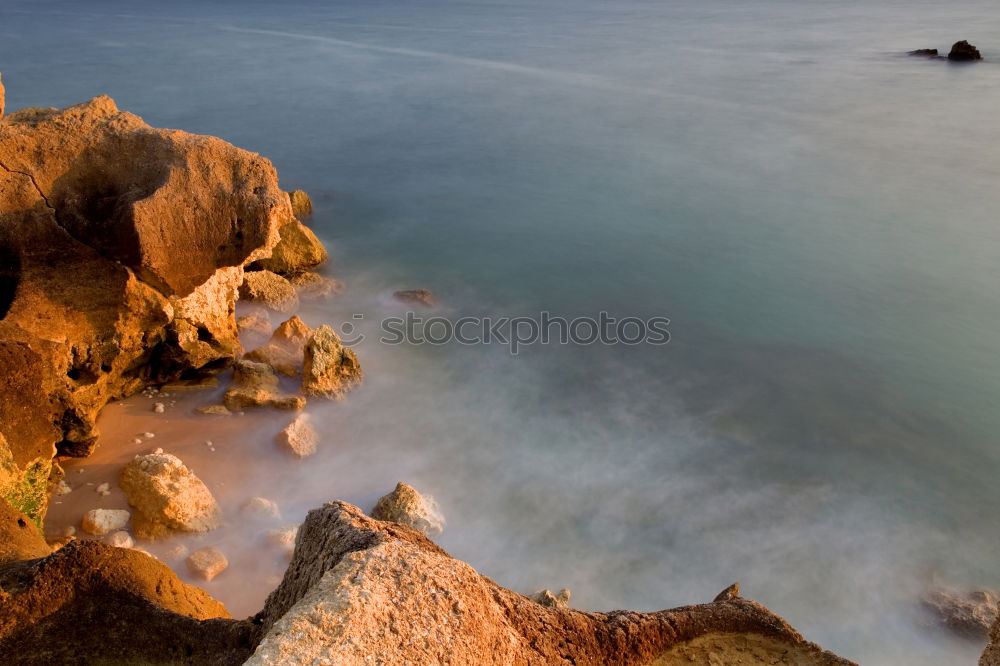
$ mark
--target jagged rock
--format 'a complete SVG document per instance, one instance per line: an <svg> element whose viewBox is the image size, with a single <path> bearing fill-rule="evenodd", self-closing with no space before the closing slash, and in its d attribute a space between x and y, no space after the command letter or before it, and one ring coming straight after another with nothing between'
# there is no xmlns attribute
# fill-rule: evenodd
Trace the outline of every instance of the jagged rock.
<svg viewBox="0 0 1000 666"><path fill-rule="evenodd" d="M991 628L996 621L1000 610L1000 597L995 591L986 589L972 589L965 592L941 586L935 586L922 596L921 603L931 613L938 624L960 636L976 639L984 639L988 637Z"/></svg>
<svg viewBox="0 0 1000 666"><path fill-rule="evenodd" d="M292 210L295 217L300 219L309 218L312 214L313 208L311 200L307 193L302 190L294 190L288 193Z"/></svg>
<svg viewBox="0 0 1000 666"><path fill-rule="evenodd" d="M229 563L226 557L221 551L214 547L204 547L193 552L187 557L186 562L191 572L206 581L210 581L227 568Z"/></svg>
<svg viewBox="0 0 1000 666"><path fill-rule="evenodd" d="M239 289L240 296L250 301L260 302L267 307L278 312L287 313L294 311L299 305L297 293L295 289L287 279L273 272L266 270L258 270L245 273L243 281Z"/></svg>
<svg viewBox="0 0 1000 666"><path fill-rule="evenodd" d="M111 547L94 541L74 541L44 559L0 565L0 663L45 666L52 664L194 664L237 666L252 651L249 623L232 620L224 606L196 587L182 583L167 566L138 551Z"/></svg>
<svg viewBox="0 0 1000 666"><path fill-rule="evenodd" d="M284 275L310 270L325 262L328 258L328 254L324 247L313 232L296 219L292 219L279 229L280 240L274 248L270 257L256 262L251 268L258 269L263 269Z"/></svg>
<svg viewBox="0 0 1000 666"><path fill-rule="evenodd" d="M296 376L302 371L304 347L313 332L298 316L294 316L277 327L266 346L255 349L245 355L243 359L270 365L276 372L289 376Z"/></svg>
<svg viewBox="0 0 1000 666"><path fill-rule="evenodd" d="M339 337L328 325L317 328L305 346L302 391L308 395L330 398L341 398L362 379L362 371L354 351L343 346Z"/></svg>
<svg viewBox="0 0 1000 666"><path fill-rule="evenodd" d="M739 587L739 583L733 583L717 595L713 600L713 602L728 601L739 597L740 588Z"/></svg>
<svg viewBox="0 0 1000 666"><path fill-rule="evenodd" d="M0 375L6 379L0 386L0 494L36 520L43 518L47 499L37 488L47 480L53 454L87 456L96 440L96 414L109 400L129 395L150 384L169 381L196 367L227 362L239 349L232 309L243 265L267 256L279 239L279 229L292 219L290 201L277 185L276 173L265 159L214 138L151 128L135 115L119 111L111 99L102 97L65 109L34 109L8 113L0 124Z"/></svg>
<svg viewBox="0 0 1000 666"><path fill-rule="evenodd" d="M439 534L444 530L445 522L435 501L431 497L422 495L411 486L399 481L394 491L380 498L372 512L372 516L378 520L390 521L409 526L425 534L432 536Z"/></svg>
<svg viewBox="0 0 1000 666"><path fill-rule="evenodd" d="M649 613L621 611L594 613L545 607L501 587L450 556L417 531L398 524L374 520L347 503L335 502L310 512L300 530L293 559L280 585L269 597L262 612L254 619L258 644L247 665L335 663L364 664L376 655L382 663L525 664L545 663L614 664L795 664L799 666L845 666L852 663L809 643L780 618L753 601L740 599Z"/></svg>
<svg viewBox="0 0 1000 666"><path fill-rule="evenodd" d="M398 301L409 304L418 304L426 307L431 308L436 306L436 298L432 291L424 289L412 289L410 290L402 290L394 292L394 296Z"/></svg>
<svg viewBox="0 0 1000 666"><path fill-rule="evenodd" d="M257 496L259 497L253 497L242 506L243 513L256 519L271 520L281 519L280 510L276 503L266 498Z"/></svg>
<svg viewBox="0 0 1000 666"><path fill-rule="evenodd" d="M125 510L103 509L93 509L84 514L81 525L83 530L91 535L102 536L123 528L129 521L131 517L131 513Z"/></svg>
<svg viewBox="0 0 1000 666"><path fill-rule="evenodd" d="M317 273L307 271L286 276L288 280L297 290L301 299L320 299L329 297L343 292L345 288L344 283L321 275Z"/></svg>
<svg viewBox="0 0 1000 666"><path fill-rule="evenodd" d="M50 549L42 533L28 516L10 506L6 501L0 499L0 564L14 561L44 557L50 553Z"/></svg>
<svg viewBox="0 0 1000 666"><path fill-rule="evenodd" d="M272 407L280 409L302 409L306 402L303 396L285 394L280 391L278 377L269 365L250 361L240 361L235 366L233 384L224 397L225 406L230 410L236 411L256 407Z"/></svg>
<svg viewBox="0 0 1000 666"><path fill-rule="evenodd" d="M137 455L121 472L120 485L130 505L134 507L144 520L134 521L135 534L141 538L159 538L174 530L190 532L204 532L218 527L221 521L221 510L213 495L201 480L190 471L176 456L165 453Z"/></svg>
<svg viewBox="0 0 1000 666"><path fill-rule="evenodd" d="M310 418L308 414L301 414L277 435L277 439L279 446L286 451L301 459L314 454L317 449L318 435L310 423Z"/></svg>
<svg viewBox="0 0 1000 666"><path fill-rule="evenodd" d="M134 540L128 532L124 531L120 531L110 534L107 538L107 543L111 546L123 548L133 548L135 544Z"/></svg>
<svg viewBox="0 0 1000 666"><path fill-rule="evenodd" d="M209 405L196 408L196 412L204 415L227 416L231 416L232 412L224 405Z"/></svg>
<svg viewBox="0 0 1000 666"><path fill-rule="evenodd" d="M568 589L564 588L554 595L550 590L544 589L536 592L527 597L537 603L547 607L556 608L568 608L571 593Z"/></svg>
<svg viewBox="0 0 1000 666"><path fill-rule="evenodd" d="M959 61L973 61L982 60L981 54L977 48L965 40L961 40L953 45L948 55L948 60Z"/></svg>
<svg viewBox="0 0 1000 666"><path fill-rule="evenodd" d="M268 314L266 310L261 310L239 317L236 321L237 327L240 332L251 332L266 335L271 334L271 326Z"/></svg>

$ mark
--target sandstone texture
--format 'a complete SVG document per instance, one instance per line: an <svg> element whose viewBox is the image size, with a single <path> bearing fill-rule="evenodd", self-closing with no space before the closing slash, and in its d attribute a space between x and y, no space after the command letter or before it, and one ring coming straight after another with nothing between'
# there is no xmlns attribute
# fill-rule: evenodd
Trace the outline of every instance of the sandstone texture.
<svg viewBox="0 0 1000 666"><path fill-rule="evenodd" d="M97 536L102 536L121 529L127 525L131 517L130 512L124 510L106 509L93 509L85 513L82 519L82 529L89 534Z"/></svg>
<svg viewBox="0 0 1000 666"><path fill-rule="evenodd" d="M936 586L925 593L921 599L921 604L931 613L938 624L959 636L979 640L986 639L998 616L1000 609L1000 596L995 591L986 589L976 589L963 591L941 586Z"/></svg>
<svg viewBox="0 0 1000 666"><path fill-rule="evenodd" d="M306 414L301 414L277 435L277 439L279 447L296 457L301 459L314 454L317 449L318 435L310 422L310 417Z"/></svg>
<svg viewBox="0 0 1000 666"><path fill-rule="evenodd" d="M221 521L221 510L213 495L201 480L190 471L176 456L164 452L142 455L138 455L124 467L121 473L120 484L131 506L135 508L141 519L134 521L135 534L141 538L156 538L167 535L170 530L190 532L204 532L218 527Z"/></svg>
<svg viewBox="0 0 1000 666"><path fill-rule="evenodd" d="M227 568L229 563L224 554L218 549L214 547L204 547L193 552L187 557L186 562L191 572L206 581L210 581Z"/></svg>
<svg viewBox="0 0 1000 666"><path fill-rule="evenodd" d="M51 550L41 532L29 517L14 508L4 500L0 499L0 565L13 561L43 557L49 554Z"/></svg>
<svg viewBox="0 0 1000 666"><path fill-rule="evenodd" d="M398 482L394 490L390 493L380 498L372 512L372 516L378 520L396 522L413 528L427 535L432 536L440 534L444 530L445 522L435 501L431 497L422 495L411 486L402 482Z"/></svg>
<svg viewBox="0 0 1000 666"><path fill-rule="evenodd" d="M264 610L253 620L259 643L247 664L354 664L377 663L527 664L556 663L599 664L793 664L800 666L852 664L806 641L782 620L757 603L741 598L650 613L627 612L593 613L546 607L501 587L450 556L412 528L367 517L357 508L339 501L310 512L300 531L294 556L282 583L269 597Z"/></svg>
<svg viewBox="0 0 1000 666"><path fill-rule="evenodd" d="M239 317L236 321L238 330L242 333L246 331L263 335L267 335L271 333L271 326L269 317L266 310L262 310Z"/></svg>
<svg viewBox="0 0 1000 666"><path fill-rule="evenodd" d="M267 364L244 360L237 363L234 369L233 384L224 396L224 406L230 410L238 411L249 408L266 407L295 410L304 408L306 400L302 396L283 393L279 387L279 380L273 369Z"/></svg>
<svg viewBox="0 0 1000 666"><path fill-rule="evenodd" d="M269 365L278 373L289 376L296 376L301 373L303 365L304 348L312 334L312 330L298 316L294 316L276 328L267 344L246 354L243 359Z"/></svg>
<svg viewBox="0 0 1000 666"><path fill-rule="evenodd" d="M328 325L317 328L305 346L302 391L308 395L336 399L342 398L350 389L359 384L362 378L361 367L353 350L344 346L339 337Z"/></svg>
<svg viewBox="0 0 1000 666"><path fill-rule="evenodd" d="M239 295L246 300L260 303L274 311L281 313L290 313L298 307L299 302L296 290L286 278L268 270L256 270L245 273L242 284L239 288Z"/></svg>
<svg viewBox="0 0 1000 666"><path fill-rule="evenodd" d="M13 665L90 664L130 666L136 664L180 664L239 665L252 650L251 628L247 623L234 621L224 607L200 589L183 583L166 565L138 551L108 546L94 541L74 541L45 558L0 564L0 663Z"/></svg>
<svg viewBox="0 0 1000 666"><path fill-rule="evenodd" d="M279 229L280 240L273 250L270 257L257 261L251 267L255 269L262 269L283 275L287 275L309 270L314 268L325 262L328 258L328 254L323 245L311 230L296 219L292 219Z"/></svg>
<svg viewBox="0 0 1000 666"><path fill-rule="evenodd" d="M1000 617L994 623L989 634L989 642L982 655L979 661L979 666L1000 666Z"/></svg>
<svg viewBox="0 0 1000 666"><path fill-rule="evenodd" d="M46 513L45 488L54 455L87 456L96 438L96 415L108 400L135 393L146 385L172 380L198 368L213 368L231 361L240 351L234 317L234 304L244 265L267 257L280 239L280 230L293 220L289 197L278 187L276 173L268 160L211 137L151 128L135 115L119 111L110 98L102 97L64 109L27 109L5 115L0 122L0 375L6 379L0 386L0 495L38 522Z"/></svg>

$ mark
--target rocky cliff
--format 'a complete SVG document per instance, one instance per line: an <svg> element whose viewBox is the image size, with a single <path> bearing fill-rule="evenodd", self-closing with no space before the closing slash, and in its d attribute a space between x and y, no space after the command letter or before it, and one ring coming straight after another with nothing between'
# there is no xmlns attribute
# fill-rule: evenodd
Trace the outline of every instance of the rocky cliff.
<svg viewBox="0 0 1000 666"><path fill-rule="evenodd" d="M149 127L138 116L118 110L111 99L102 97L65 109L25 109L0 118L0 375L6 379L0 386L0 495L37 521L44 515L53 455L87 456L96 438L96 414L111 399L128 395L147 385L230 361L240 353L233 309L245 264L269 257L284 227L294 221L288 196L279 189L275 171L267 160L215 138Z"/></svg>

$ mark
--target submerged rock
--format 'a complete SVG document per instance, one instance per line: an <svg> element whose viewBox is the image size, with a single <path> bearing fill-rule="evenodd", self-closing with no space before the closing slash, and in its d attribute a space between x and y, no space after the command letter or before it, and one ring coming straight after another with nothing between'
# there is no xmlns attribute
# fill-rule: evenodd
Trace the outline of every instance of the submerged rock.
<svg viewBox="0 0 1000 666"><path fill-rule="evenodd" d="M190 471L176 456L164 452L137 456L122 469L120 484L130 505L134 507L144 520L134 522L135 534L141 538L159 538L174 530L190 532L205 532L218 527L221 521L221 510L213 495L201 480Z"/></svg>
<svg viewBox="0 0 1000 666"><path fill-rule="evenodd" d="M196 408L196 412L204 415L227 416L231 416L232 412L224 405L209 405Z"/></svg>
<svg viewBox="0 0 1000 666"><path fill-rule="evenodd" d="M954 61L973 61L982 60L982 57L978 49L965 40L961 40L953 45L948 55L948 59Z"/></svg>
<svg viewBox="0 0 1000 666"><path fill-rule="evenodd" d="M258 302L275 311L283 313L290 313L298 307L299 302L296 290L284 277L268 270L257 270L246 273L239 289L240 297L250 301Z"/></svg>
<svg viewBox="0 0 1000 666"><path fill-rule="evenodd" d="M269 365L277 372L289 376L296 376L302 371L304 351L304 347L313 332L299 317L294 316L276 328L268 343L262 347L253 350L245 355L244 359Z"/></svg>
<svg viewBox="0 0 1000 666"><path fill-rule="evenodd" d="M310 422L309 414L301 414L277 435L278 445L284 450L301 459L314 454L317 449L318 435Z"/></svg>
<svg viewBox="0 0 1000 666"><path fill-rule="evenodd" d="M301 219L307 218L312 215L313 209L311 200L307 193L302 190L298 189L288 193L292 210L295 217Z"/></svg>
<svg viewBox="0 0 1000 666"><path fill-rule="evenodd" d="M257 496L250 499L242 506L243 513L257 519L269 520L281 518L280 510L277 504L273 501L266 498Z"/></svg>
<svg viewBox="0 0 1000 666"><path fill-rule="evenodd" d="M341 398L352 388L361 382L362 376L361 367L353 350L343 346L339 337L329 326L323 325L315 331L305 346L302 391L308 395L325 397L330 399Z"/></svg>
<svg viewBox="0 0 1000 666"><path fill-rule="evenodd" d="M445 522L435 501L431 497L422 495L411 486L402 482L398 482L396 488L390 493L379 499L372 512L372 517L378 520L389 521L409 526L425 534L432 536L440 534L444 530Z"/></svg>
<svg viewBox="0 0 1000 666"><path fill-rule="evenodd" d="M401 302L411 304L418 304L430 308L435 307L437 303L435 295L431 291L424 289L412 289L410 290L402 290L394 292L394 297Z"/></svg>
<svg viewBox="0 0 1000 666"><path fill-rule="evenodd" d="M919 49L908 52L908 55L915 56L926 56L924 57L937 56L939 55L938 49L934 48L935 49Z"/></svg>
<svg viewBox="0 0 1000 666"><path fill-rule="evenodd" d="M224 554L218 549L214 547L204 547L193 552L187 557L186 562L189 569L192 573L206 581L210 581L227 568L229 563Z"/></svg>
<svg viewBox="0 0 1000 666"><path fill-rule="evenodd" d="M943 627L960 636L977 639L984 639L988 637L991 628L996 621L1000 610L1000 595L995 591L981 588L964 591L938 586L927 591L921 598L921 604L932 613L936 621Z"/></svg>
<svg viewBox="0 0 1000 666"><path fill-rule="evenodd" d="M649 613L623 611L593 613L543 606L501 587L449 555L412 528L367 517L356 507L337 501L309 513L300 530L293 559L283 580L255 619L257 647L247 665L336 663L363 664L376 657L383 663L521 664L552 663L605 664L788 664L799 666L846 666L852 663L809 643L779 617L746 598Z"/></svg>
<svg viewBox="0 0 1000 666"><path fill-rule="evenodd" d="M261 310L239 317L236 321L239 332L251 332L266 335L271 334L271 326L269 317L266 310Z"/></svg>
<svg viewBox="0 0 1000 666"><path fill-rule="evenodd" d="M224 404L228 409L237 411L249 408L266 407L297 410L304 408L306 400L302 396L286 394L280 391L278 378L273 369L267 364L250 361L240 361L235 366L234 371L233 384L224 396Z"/></svg>
<svg viewBox="0 0 1000 666"><path fill-rule="evenodd" d="M540 590L528 596L529 599L543 606L554 608L568 608L571 593L568 589L564 588L554 595L549 589Z"/></svg>
<svg viewBox="0 0 1000 666"><path fill-rule="evenodd" d="M93 509L84 514L81 525L82 529L89 534L97 536L102 536L121 529L128 523L131 517L130 512L125 510L103 509Z"/></svg>
<svg viewBox="0 0 1000 666"><path fill-rule="evenodd" d="M334 279L326 277L314 272L307 271L287 276L289 281L297 290L302 299L320 299L329 297L343 292L345 288L344 283Z"/></svg>

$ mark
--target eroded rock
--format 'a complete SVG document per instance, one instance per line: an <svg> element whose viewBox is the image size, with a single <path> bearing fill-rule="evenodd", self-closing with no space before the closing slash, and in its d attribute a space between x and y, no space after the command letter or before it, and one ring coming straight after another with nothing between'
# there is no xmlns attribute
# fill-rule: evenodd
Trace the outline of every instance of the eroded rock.
<svg viewBox="0 0 1000 666"><path fill-rule="evenodd" d="M270 257L256 262L253 267L263 269L284 275L311 270L328 260L328 254L323 245L312 231L296 219L292 219L280 228L280 240L274 248Z"/></svg>
<svg viewBox="0 0 1000 666"><path fill-rule="evenodd" d="M25 514L13 508L5 501L0 498L0 564L15 561L43 557L49 554L50 549L42 533L30 518Z"/></svg>
<svg viewBox="0 0 1000 666"><path fill-rule="evenodd" d="M393 491L379 499L372 512L372 516L378 520L394 522L412 527L425 534L432 536L439 534L444 530L445 522L435 501L431 497L422 495L411 486L399 481Z"/></svg>
<svg viewBox="0 0 1000 666"><path fill-rule="evenodd" d="M276 520L281 518L280 510L277 504L273 501L263 497L255 496L244 503L241 510L245 514L253 518L260 520Z"/></svg>
<svg viewBox="0 0 1000 666"><path fill-rule="evenodd" d="M224 396L224 404L228 409L237 411L249 408L268 407L296 410L304 408L306 400L302 396L283 393L279 388L279 380L273 369L267 364L244 360L237 363L234 369L233 384Z"/></svg>
<svg viewBox="0 0 1000 666"><path fill-rule="evenodd" d="M324 299L343 292L345 288L344 282L323 276L317 273L307 271L286 276L288 280L297 290L301 299Z"/></svg>
<svg viewBox="0 0 1000 666"><path fill-rule="evenodd" d="M294 316L280 325L275 330L267 344L246 354L243 359L270 365L276 372L289 376L297 376L302 370L303 365L304 347L313 332L300 318Z"/></svg>
<svg viewBox="0 0 1000 666"><path fill-rule="evenodd" d="M963 591L936 585L922 596L921 603L933 616L936 622L956 634L967 638L984 639L988 637L991 628L996 621L1000 610L1000 596L995 591L982 588Z"/></svg>
<svg viewBox="0 0 1000 666"><path fill-rule="evenodd" d="M275 311L283 313L289 313L295 310L299 304L297 293L295 289L287 279L273 272L266 270L247 271L239 290L239 295L247 300L258 302Z"/></svg>
<svg viewBox="0 0 1000 666"><path fill-rule="evenodd" d="M187 557L186 562L189 569L193 574L209 582L228 567L228 561L224 554L218 549L214 547L204 547L193 552Z"/></svg>
<svg viewBox="0 0 1000 666"><path fill-rule="evenodd" d="M339 337L328 325L317 328L305 346L302 390L304 394L335 399L342 398L350 389L359 384L362 378L361 367L353 350L344 346Z"/></svg>
<svg viewBox="0 0 1000 666"><path fill-rule="evenodd" d="M270 319L266 310L261 310L239 317L236 321L239 332L248 332L257 333L263 335L269 335L271 331Z"/></svg>
<svg viewBox="0 0 1000 666"><path fill-rule="evenodd" d="M304 458L314 454L317 450L318 434L312 426L308 414L300 414L284 429L276 436L279 447L298 458Z"/></svg>
<svg viewBox="0 0 1000 666"><path fill-rule="evenodd" d="M954 61L975 61L982 60L982 56L978 49L965 40L961 40L953 45L948 55L948 59Z"/></svg>
<svg viewBox="0 0 1000 666"><path fill-rule="evenodd" d="M221 521L221 510L213 495L201 480L175 456L167 453L154 453L137 456L122 469L120 483L130 505L134 507L143 520L134 521L135 534L141 538L159 538L168 534L170 530L190 532L204 532L218 527Z"/></svg>
<svg viewBox="0 0 1000 666"><path fill-rule="evenodd" d="M528 596L528 598L537 603L544 606L554 608L568 608L571 595L570 590L563 588L557 593L553 593L547 589L540 590Z"/></svg>
<svg viewBox="0 0 1000 666"><path fill-rule="evenodd" d="M312 214L313 208L311 200L307 193L302 190L298 189L288 193L292 210L295 217L301 219L309 218Z"/></svg>

